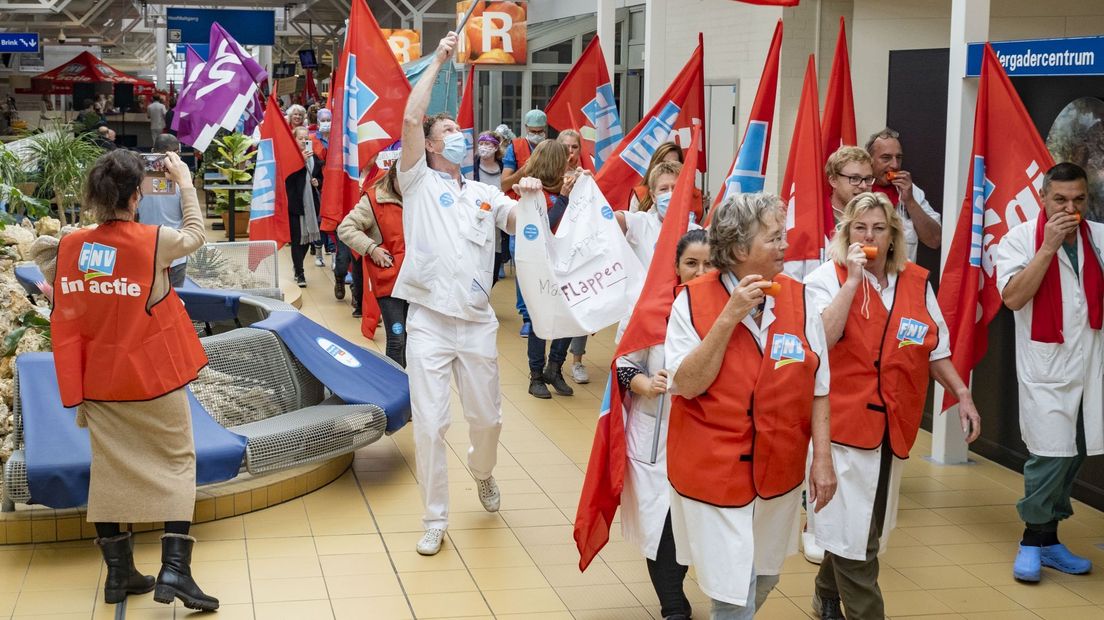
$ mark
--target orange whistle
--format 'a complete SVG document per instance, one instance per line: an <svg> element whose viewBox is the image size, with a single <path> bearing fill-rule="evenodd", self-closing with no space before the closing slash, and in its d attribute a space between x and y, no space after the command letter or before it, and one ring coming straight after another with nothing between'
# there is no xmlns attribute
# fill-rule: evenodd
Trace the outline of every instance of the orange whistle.
<svg viewBox="0 0 1104 620"><path fill-rule="evenodd" d="M1083 218L1080 212L1075 212L1073 215L1076 219L1079 224Z"/></svg>
<svg viewBox="0 0 1104 620"><path fill-rule="evenodd" d="M875 246L867 245L862 246L862 250L867 260L872 260L877 257L878 253L878 248Z"/></svg>
<svg viewBox="0 0 1104 620"><path fill-rule="evenodd" d="M763 290L764 294L774 297L781 293L782 287L780 283L771 281L768 287Z"/></svg>
<svg viewBox="0 0 1104 620"><path fill-rule="evenodd" d="M888 181L892 181L896 178L897 174L895 171L889 170L891 171L887 171L885 176Z"/></svg>

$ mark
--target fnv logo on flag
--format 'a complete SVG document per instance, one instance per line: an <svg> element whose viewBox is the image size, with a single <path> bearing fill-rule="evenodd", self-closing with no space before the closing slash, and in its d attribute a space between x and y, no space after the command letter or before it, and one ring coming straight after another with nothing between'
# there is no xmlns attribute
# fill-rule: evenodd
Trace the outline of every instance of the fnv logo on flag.
<svg viewBox="0 0 1104 620"><path fill-rule="evenodd" d="M802 362L805 360L805 351L800 338L794 334L774 334L772 341L770 358L775 361L774 369L777 369L790 364Z"/></svg>
<svg viewBox="0 0 1104 620"><path fill-rule="evenodd" d="M546 107L549 124L561 131L569 128L579 131L594 157L596 169L601 170L602 164L611 157L623 136L623 132L612 83L609 77L599 38L595 36L587 46Z"/></svg>
<svg viewBox="0 0 1104 620"><path fill-rule="evenodd" d="M250 221L275 215L276 199L276 163L271 139L262 139L257 145L257 153L253 181L252 199L250 207Z"/></svg>
<svg viewBox="0 0 1104 620"><path fill-rule="evenodd" d="M115 267L117 255L117 248L97 243L84 242L78 257L78 269L85 273L85 279L112 275Z"/></svg>
<svg viewBox="0 0 1104 620"><path fill-rule="evenodd" d="M969 162L969 181L940 284L938 299L948 327L952 352L951 361L962 379L968 383L970 374L987 350L989 324L1004 303L996 287L995 258L998 245L1009 230L1019 224L1036 218L1040 210L1040 194L1043 175L1054 163L1025 108L989 44L984 51L975 116L972 156ZM957 401L948 390L942 406L945 410Z"/></svg>
<svg viewBox="0 0 1104 620"><path fill-rule="evenodd" d="M922 344L927 334L929 328L926 324L907 317L902 317L897 334L897 338L899 342L898 348L913 345L918 345Z"/></svg>
<svg viewBox="0 0 1104 620"><path fill-rule="evenodd" d="M782 20L778 20L768 51L760 81L743 138L721 192L718 193L714 206L719 204L731 194L763 192L778 88L779 58L783 32Z"/></svg>
<svg viewBox="0 0 1104 620"><path fill-rule="evenodd" d="M353 0L343 51L333 78L333 90L330 101L333 118L331 141L339 141L336 149L332 143L326 161L320 213L323 231L333 231L358 200L362 181L375 161L376 155L399 137L405 105L410 92L410 87L375 19L364 0Z"/></svg>
<svg viewBox="0 0 1104 620"><path fill-rule="evenodd" d="M269 96L263 122L259 127L258 151L254 175L249 227L250 238L254 240L273 240L277 249L290 241L289 217L287 208L286 179L293 173L303 168L305 164L298 146L285 119L281 113L274 97ZM250 257L250 269L254 268L266 255L252 253Z"/></svg>
<svg viewBox="0 0 1104 620"><path fill-rule="evenodd" d="M678 138L680 144L689 145L692 129L699 125L705 131L703 60L703 41L699 33L699 43L689 60L653 107L621 142L607 159L595 178L602 192L614 209L622 210L628 208L632 188L640 183L651 157L660 144ZM700 147L697 170L705 173L705 141L703 137Z"/></svg>

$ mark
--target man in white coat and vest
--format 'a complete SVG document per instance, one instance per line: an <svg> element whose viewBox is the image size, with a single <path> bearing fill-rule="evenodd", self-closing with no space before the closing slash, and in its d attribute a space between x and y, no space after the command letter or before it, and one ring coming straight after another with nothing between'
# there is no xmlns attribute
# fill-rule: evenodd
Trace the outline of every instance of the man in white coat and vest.
<svg viewBox="0 0 1104 620"><path fill-rule="evenodd" d="M1016 358L1021 431L1030 454L1024 466L1025 495L1016 506L1026 528L1013 569L1016 580L1038 582L1043 565L1072 575L1090 572L1091 560L1077 556L1060 543L1057 534L1058 522L1072 516L1071 494L1074 481L1086 455L1104 455L1104 341L1100 330L1104 321L1104 271L1101 266L1100 248L1104 242L1104 225L1084 220L1088 199L1086 172L1074 163L1059 163L1045 174L1042 191L1043 208L1038 217L1011 229L999 244L996 266L998 287L1005 305L1015 312Z"/></svg>

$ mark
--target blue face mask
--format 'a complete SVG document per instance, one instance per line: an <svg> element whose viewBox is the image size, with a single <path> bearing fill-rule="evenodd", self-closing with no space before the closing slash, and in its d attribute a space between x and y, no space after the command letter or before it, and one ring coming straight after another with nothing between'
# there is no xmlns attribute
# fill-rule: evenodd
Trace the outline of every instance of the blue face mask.
<svg viewBox="0 0 1104 620"><path fill-rule="evenodd" d="M466 152L466 141L464 135L459 132L448 134L444 140L444 148L441 154L445 159L454 164L458 165L463 162Z"/></svg>
<svg viewBox="0 0 1104 620"><path fill-rule="evenodd" d="M672 192L665 192L665 193L657 195L655 199L655 206L660 219L660 221L664 219L669 205L672 194Z"/></svg>

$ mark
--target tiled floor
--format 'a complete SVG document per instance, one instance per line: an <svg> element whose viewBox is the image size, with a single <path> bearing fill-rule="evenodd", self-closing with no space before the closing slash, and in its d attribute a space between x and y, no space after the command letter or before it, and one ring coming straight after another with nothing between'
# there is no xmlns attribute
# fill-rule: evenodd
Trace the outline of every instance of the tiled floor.
<svg viewBox="0 0 1104 620"><path fill-rule="evenodd" d="M259 512L194 527L198 540L193 570L202 585L223 601L218 618L372 619L411 618L658 619L658 607L642 557L613 531L613 540L585 574L579 574L571 530L613 342L609 330L590 341L587 359L592 383L576 387L575 397L539 401L527 396L525 341L518 337L513 284L509 279L495 287L492 295L502 321L499 337L504 425L496 475L503 493L501 513L483 512L461 458L466 448L466 425L454 398L451 464L452 522L443 551L435 557L418 557L413 547L420 534L420 498L413 474L413 448L410 427L359 452L352 471L314 494ZM982 460L970 466L942 467L923 460L931 439L922 432L904 475L899 523L882 564L881 583L891 617L1042 619L1104 618L1104 548L1104 514L1081 505L1062 531L1065 543L1096 562L1096 573L1075 578L1046 570L1042 584L1027 587L1011 580L1011 565L1020 531L1014 507L1023 480L1018 474ZM87 542L0 547L0 616L46 618L110 618L115 610L99 602L102 571L98 550ZM324 270L308 264L308 286L303 295L303 312L352 340L362 341L347 302L332 297L332 281ZM779 587L761 611L759 618L807 618L816 567L795 556L788 561ZM157 604L147 595L129 599L129 618L183 618L192 612ZM156 572L159 550L155 535L142 534L136 551L140 569ZM686 584L697 618L708 618L708 605L691 578ZM382 350L382 333L371 347Z"/></svg>

